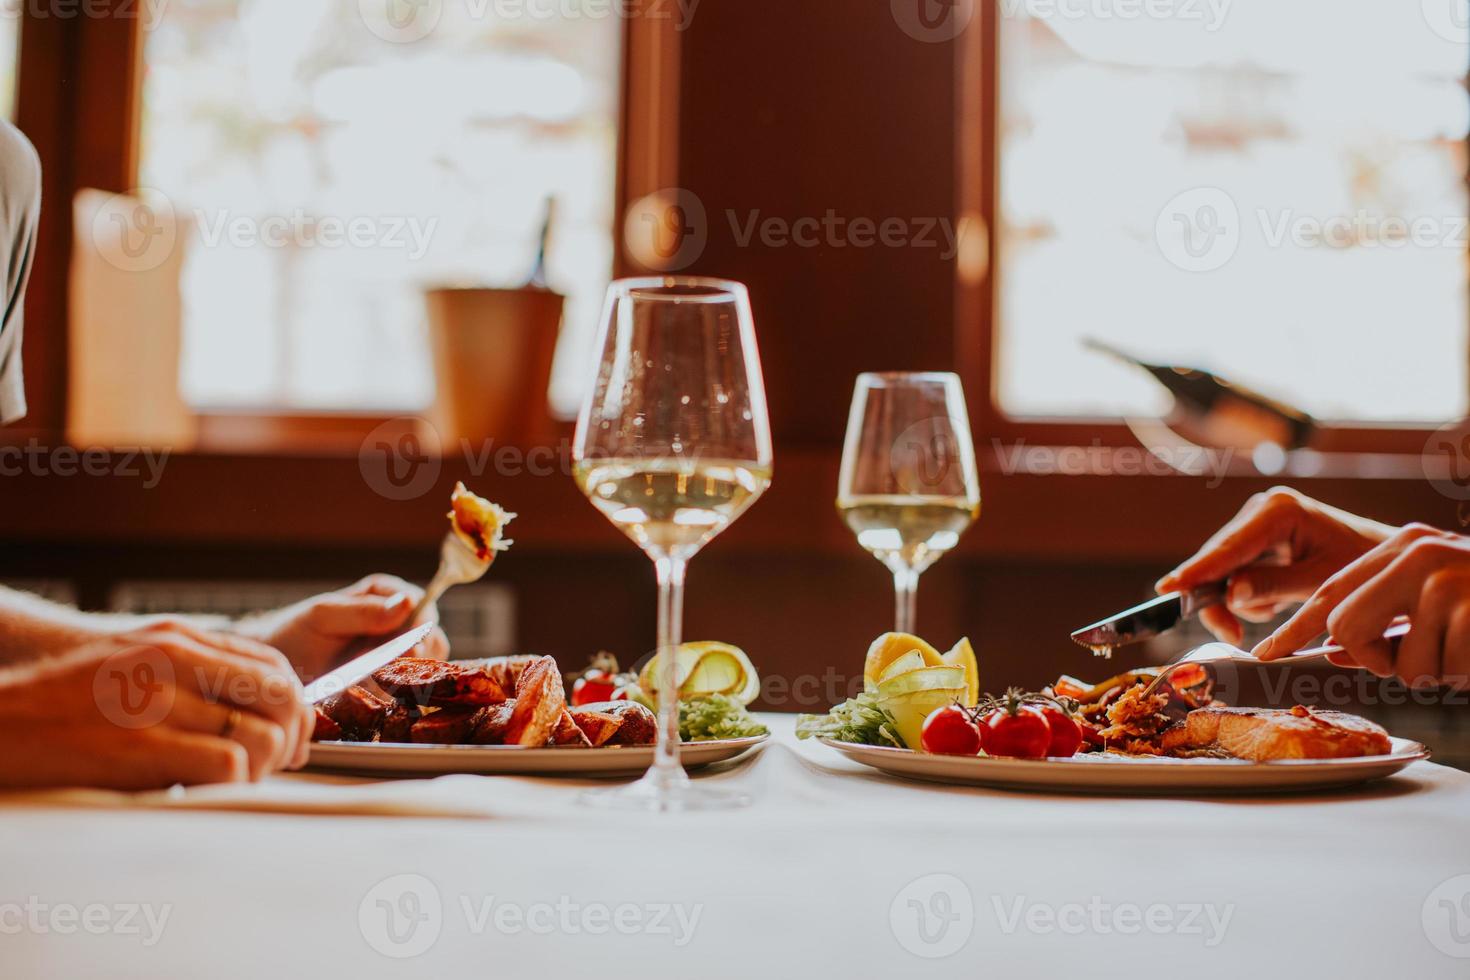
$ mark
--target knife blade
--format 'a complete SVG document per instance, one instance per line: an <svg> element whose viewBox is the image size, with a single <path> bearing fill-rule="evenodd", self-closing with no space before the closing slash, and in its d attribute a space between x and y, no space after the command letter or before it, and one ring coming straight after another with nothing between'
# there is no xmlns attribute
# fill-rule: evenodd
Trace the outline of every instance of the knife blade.
<svg viewBox="0 0 1470 980"><path fill-rule="evenodd" d="M416 627L397 637L353 659L306 685L303 691L303 698L306 704L316 704L335 694L340 693L387 664L408 652L425 638L433 628L434 623L427 623Z"/></svg>
<svg viewBox="0 0 1470 980"><path fill-rule="evenodd" d="M1168 593L1073 632L1070 637L1077 643L1103 655L1103 651L1149 639L1170 629L1204 609L1222 602L1225 595L1225 583L1211 583L1187 592Z"/></svg>

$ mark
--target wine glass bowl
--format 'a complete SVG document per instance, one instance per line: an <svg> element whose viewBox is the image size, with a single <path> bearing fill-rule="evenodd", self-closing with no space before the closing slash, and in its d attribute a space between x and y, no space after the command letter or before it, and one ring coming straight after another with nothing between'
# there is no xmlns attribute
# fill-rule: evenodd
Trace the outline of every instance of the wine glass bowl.
<svg viewBox="0 0 1470 980"><path fill-rule="evenodd" d="M587 798L598 804L663 810L726 807L745 801L691 786L678 761L676 651L681 640L682 590L688 560L743 513L770 485L773 454L762 378L747 291L739 282L692 277L624 279L609 286L597 343L597 367L579 416L573 450L576 481L591 503L653 560L659 585L658 630L659 731L654 764L642 781L623 790L592 794Z"/></svg>
<svg viewBox="0 0 1470 980"><path fill-rule="evenodd" d="M918 576L957 544L962 534L979 515L980 503L978 472L960 378L950 373L885 372L860 374L855 385L839 478L837 508L860 543L893 573L896 597L895 630L913 633Z"/></svg>

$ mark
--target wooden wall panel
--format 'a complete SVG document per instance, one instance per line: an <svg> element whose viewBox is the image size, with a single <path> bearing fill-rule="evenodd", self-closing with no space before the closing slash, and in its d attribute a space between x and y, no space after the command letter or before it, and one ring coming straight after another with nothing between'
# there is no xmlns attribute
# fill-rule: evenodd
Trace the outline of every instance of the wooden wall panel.
<svg viewBox="0 0 1470 980"><path fill-rule="evenodd" d="M953 263L941 257L942 248L842 247L843 234L814 247L743 244L731 223L743 230L752 217L792 222L800 218L901 219L917 234L925 223L954 214L954 52L951 44L920 43L900 30L887 3L854 3L844 0L704 0L685 37L679 153L681 183L703 203L709 241L690 271L739 279L750 285L777 444L840 444L855 375L864 370L953 368Z"/></svg>

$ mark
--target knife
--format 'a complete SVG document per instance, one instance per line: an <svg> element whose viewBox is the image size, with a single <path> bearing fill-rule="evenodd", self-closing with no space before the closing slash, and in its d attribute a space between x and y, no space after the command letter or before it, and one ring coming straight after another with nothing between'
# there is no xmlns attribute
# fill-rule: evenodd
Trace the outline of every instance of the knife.
<svg viewBox="0 0 1470 980"><path fill-rule="evenodd" d="M1168 593L1071 633L1071 638L1078 644L1088 647L1101 656L1107 650L1152 638L1176 626L1205 608L1221 603L1225 595L1225 583L1206 584L1192 591Z"/></svg>
<svg viewBox="0 0 1470 980"><path fill-rule="evenodd" d="M303 698L306 704L316 704L335 694L339 693L411 650L425 638L433 628L434 623L425 623L353 659L306 685L303 692Z"/></svg>

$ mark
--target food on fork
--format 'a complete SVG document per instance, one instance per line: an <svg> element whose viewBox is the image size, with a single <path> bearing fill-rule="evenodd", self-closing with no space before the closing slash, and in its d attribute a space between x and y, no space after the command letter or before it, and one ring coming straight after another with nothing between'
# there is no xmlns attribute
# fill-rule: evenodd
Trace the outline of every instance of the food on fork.
<svg viewBox="0 0 1470 980"><path fill-rule="evenodd" d="M1187 749L1218 749L1236 758L1257 761L1341 758L1389 754L1392 744L1385 729L1367 719L1337 711L1322 711L1298 705L1290 709L1207 707L1192 711L1184 722L1163 734L1162 747L1171 753Z"/></svg>
<svg viewBox="0 0 1470 980"><path fill-rule="evenodd" d="M513 542L502 539L504 526L516 516L497 505L469 491L462 482L458 482L451 497L451 510L448 516L456 536L469 547L481 561L488 563L494 560L494 553L508 549Z"/></svg>

